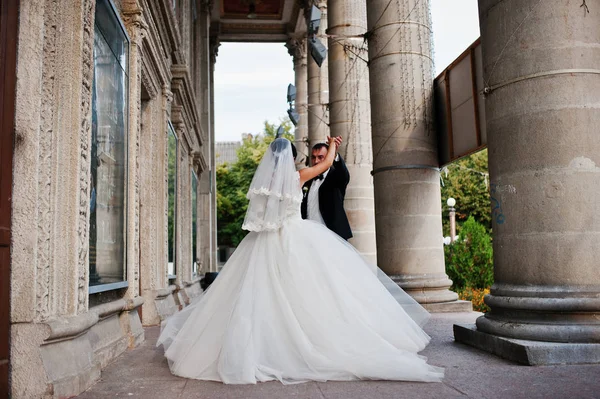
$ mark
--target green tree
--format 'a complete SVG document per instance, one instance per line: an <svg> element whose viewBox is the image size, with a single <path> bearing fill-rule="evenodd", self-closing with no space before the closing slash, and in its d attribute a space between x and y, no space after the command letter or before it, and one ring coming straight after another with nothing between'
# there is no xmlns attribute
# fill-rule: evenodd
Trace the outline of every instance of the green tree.
<svg viewBox="0 0 600 399"><path fill-rule="evenodd" d="M283 126L284 136L292 141L294 137L291 133L292 125L289 119L283 119L280 124L271 124L265 120L263 133L255 136L250 136L244 139L241 146L237 151L237 160L232 163L226 163L218 166L216 171L217 183L217 230L219 245L236 247L248 232L241 229L248 204L246 196L253 176L268 146L275 138L279 125Z"/></svg>
<svg viewBox="0 0 600 399"><path fill-rule="evenodd" d="M485 227L477 222L471 216L462 224L457 241L444 247L446 270L448 277L453 281L452 290L458 293L460 299L472 302L474 310L482 312L489 312L489 308L484 302L484 296L490 292L490 288L493 283L493 257L492 240Z"/></svg>
<svg viewBox="0 0 600 399"><path fill-rule="evenodd" d="M451 197L456 198L456 219L458 227L471 216L491 233L491 211L489 189L488 164L488 154L487 149L478 152L447 165L441 173L443 184L441 191L444 235L449 235L449 213L446 200Z"/></svg>
<svg viewBox="0 0 600 399"><path fill-rule="evenodd" d="M465 288L471 288L482 289L489 288L493 282L493 251L491 238L484 226L479 223L471 216L464 223L460 230L457 241L445 247L446 272L453 283L452 289L457 290Z"/></svg>

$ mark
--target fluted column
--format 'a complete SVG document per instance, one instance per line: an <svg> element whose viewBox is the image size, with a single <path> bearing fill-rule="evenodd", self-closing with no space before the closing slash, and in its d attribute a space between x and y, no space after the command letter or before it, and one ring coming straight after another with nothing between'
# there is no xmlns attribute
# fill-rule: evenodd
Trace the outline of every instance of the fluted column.
<svg viewBox="0 0 600 399"><path fill-rule="evenodd" d="M454 310L470 310L470 303L459 301L457 294L448 290L452 283L445 273L442 227L440 178L438 169L437 140L433 125L433 69L430 1L404 0L390 4L385 0L368 1L370 86L371 96L375 199L378 265L395 281L419 302L431 310L444 311L450 310L446 303Z"/></svg>
<svg viewBox="0 0 600 399"><path fill-rule="evenodd" d="M527 340L569 343L600 343L600 274L598 270L600 225L597 199L600 195L600 142L598 138L600 115L600 27L598 23L599 1L587 1L590 14L576 4L557 0L537 1L479 1L484 77L487 88L485 107L488 139L493 222L495 282L486 301L492 311L477 320L477 330L493 335ZM567 363L584 359L584 355L576 351L585 346L576 346ZM600 345L595 345L595 362L600 362Z"/></svg>
<svg viewBox="0 0 600 399"><path fill-rule="evenodd" d="M308 99L307 66L307 40L304 36L297 38L291 38L286 45L290 54L293 58L293 62L295 75L295 81L296 93L295 108L299 116L299 121L296 126L294 136L295 136L294 143L298 151L298 156L296 160L297 167L300 168L304 165L306 160L309 155L309 148L306 141L308 138L308 116L307 103Z"/></svg>
<svg viewBox="0 0 600 399"><path fill-rule="evenodd" d="M354 236L350 241L369 262L376 264L376 250L373 187L373 180L370 174L372 167L371 132L371 114L369 94L369 73L366 61L367 57L367 44L361 36L366 32L366 6L364 0L328 0L329 68L330 127L332 136L342 136L344 140L341 150L349 170L351 178L346 194L345 207Z"/></svg>
<svg viewBox="0 0 600 399"><path fill-rule="evenodd" d="M326 57L320 68L312 57L308 55L307 60L307 68L308 80L307 84L308 96L308 135L309 151L316 143L325 142L326 137L330 135L329 122L329 111L328 107L329 99L328 57ZM327 42L324 38L327 27L327 1L314 0L308 4L313 4L321 10L321 20L318 35L323 45L327 46ZM310 13L310 6L304 12Z"/></svg>

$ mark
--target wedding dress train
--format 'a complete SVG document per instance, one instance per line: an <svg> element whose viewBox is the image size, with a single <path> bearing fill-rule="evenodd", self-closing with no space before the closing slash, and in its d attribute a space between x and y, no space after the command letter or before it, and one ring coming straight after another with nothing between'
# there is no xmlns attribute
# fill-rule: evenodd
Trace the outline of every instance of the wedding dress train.
<svg viewBox="0 0 600 399"><path fill-rule="evenodd" d="M299 208L302 193L298 181L297 192L287 203L280 221L267 229L255 229L246 236L210 287L187 308L165 320L157 345L163 345L172 373L185 378L220 381L231 384L249 384L277 379L285 384L312 381L370 379L424 381L440 381L443 377L443 369L426 364L426 359L418 354L429 343L429 337L420 327L429 315L383 273L370 267L352 246L322 225L301 219ZM248 216L246 226L253 222ZM269 196L268 192L254 194Z"/></svg>

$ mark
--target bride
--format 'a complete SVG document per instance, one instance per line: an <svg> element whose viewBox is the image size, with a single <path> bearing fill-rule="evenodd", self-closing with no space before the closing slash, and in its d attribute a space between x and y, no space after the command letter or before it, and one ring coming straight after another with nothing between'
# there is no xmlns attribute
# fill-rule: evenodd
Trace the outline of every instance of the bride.
<svg viewBox="0 0 600 399"><path fill-rule="evenodd" d="M218 381L229 384L246 384L274 380L287 384L312 381L370 379L420 381L442 381L443 369L426 364L425 358L417 354L428 344L430 337L420 328L430 315L380 270L367 264L354 248L323 225L301 219L302 183L324 172L332 165L339 142L330 137L326 161L296 172L291 142L280 137L270 144L253 178L248 194L250 202L242 228L251 231L240 244L213 284L188 307L164 321L157 346L163 344L172 374L187 378Z"/></svg>

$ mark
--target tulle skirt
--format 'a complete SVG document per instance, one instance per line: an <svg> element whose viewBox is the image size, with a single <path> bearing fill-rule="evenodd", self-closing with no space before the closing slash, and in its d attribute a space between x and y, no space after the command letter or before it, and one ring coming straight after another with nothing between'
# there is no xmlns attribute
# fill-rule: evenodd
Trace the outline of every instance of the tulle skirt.
<svg viewBox="0 0 600 399"><path fill-rule="evenodd" d="M243 240L212 285L188 307L164 321L157 345L163 345L172 374L188 378L219 381L230 384L249 384L277 379L285 384L313 381L368 379L423 381L440 381L443 377L443 369L426 364L426 359L418 354L428 343L430 338L420 327L429 315L380 271L369 266L352 246L322 225L297 218L289 221L279 231L251 233Z"/></svg>

